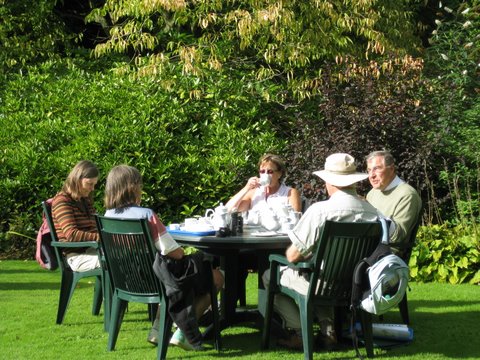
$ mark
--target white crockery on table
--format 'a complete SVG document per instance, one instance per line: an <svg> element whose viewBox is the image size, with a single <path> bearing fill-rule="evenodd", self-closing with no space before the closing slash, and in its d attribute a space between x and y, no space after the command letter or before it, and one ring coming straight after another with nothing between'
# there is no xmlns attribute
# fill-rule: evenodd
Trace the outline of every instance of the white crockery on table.
<svg viewBox="0 0 480 360"><path fill-rule="evenodd" d="M205 218L210 220L210 224L212 225L214 230L218 230L223 227L228 227L228 226L230 222L230 214L228 213L228 209L222 204L224 203L220 203L220 205L214 209L207 209L205 213Z"/></svg>

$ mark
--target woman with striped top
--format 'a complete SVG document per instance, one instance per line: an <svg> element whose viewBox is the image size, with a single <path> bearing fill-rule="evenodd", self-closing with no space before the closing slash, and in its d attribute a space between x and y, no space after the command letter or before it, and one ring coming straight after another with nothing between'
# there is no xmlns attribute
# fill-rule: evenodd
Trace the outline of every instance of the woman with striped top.
<svg viewBox="0 0 480 360"><path fill-rule="evenodd" d="M61 190L54 198L52 204L52 212L53 220L59 241L68 242L93 241L98 241L99 237L94 216L95 212L92 194L95 186L98 180L99 172L96 166L91 162L86 160L82 160L73 168L65 181ZM68 263L73 271L86 271L100 267L99 259L95 249L91 248L76 248L64 250Z"/></svg>

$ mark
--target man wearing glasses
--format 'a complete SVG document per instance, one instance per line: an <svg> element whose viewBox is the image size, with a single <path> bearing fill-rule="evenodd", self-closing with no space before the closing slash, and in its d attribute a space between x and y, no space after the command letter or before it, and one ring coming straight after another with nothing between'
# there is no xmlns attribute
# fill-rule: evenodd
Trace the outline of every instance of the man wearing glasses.
<svg viewBox="0 0 480 360"><path fill-rule="evenodd" d="M416 190L397 176L393 157L389 151L375 151L366 156L367 170L370 182L372 188L367 195L367 200L383 214L393 220L394 229L389 230L391 234L390 239L394 253L401 256L408 243L408 240L420 214L422 206L422 201Z"/></svg>

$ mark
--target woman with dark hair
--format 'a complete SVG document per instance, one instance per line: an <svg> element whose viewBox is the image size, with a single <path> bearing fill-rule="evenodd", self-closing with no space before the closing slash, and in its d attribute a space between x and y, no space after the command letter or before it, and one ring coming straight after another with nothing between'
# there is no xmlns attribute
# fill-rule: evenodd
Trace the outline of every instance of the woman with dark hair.
<svg viewBox="0 0 480 360"><path fill-rule="evenodd" d="M76 164L67 177L60 192L55 195L52 202L52 217L59 241L68 242L98 241L99 237L94 216L95 212L92 194L99 177L99 172L96 166L91 162L86 160L82 160ZM73 271L86 271L101 267L96 250L92 248L73 248L64 250L67 261Z"/></svg>

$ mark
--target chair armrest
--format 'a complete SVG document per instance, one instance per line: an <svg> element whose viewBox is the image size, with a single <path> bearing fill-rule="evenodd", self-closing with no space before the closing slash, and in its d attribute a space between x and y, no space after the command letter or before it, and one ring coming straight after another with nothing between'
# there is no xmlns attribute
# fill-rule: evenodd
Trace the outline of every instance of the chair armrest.
<svg viewBox="0 0 480 360"><path fill-rule="evenodd" d="M99 247L99 243L94 241L78 242L68 242L52 241L51 244L53 247L62 248L81 248L88 247L98 249Z"/></svg>
<svg viewBox="0 0 480 360"><path fill-rule="evenodd" d="M285 265L291 268L299 270L301 269L306 270L304 269L313 270L314 266L313 262L309 261L294 263L288 261L285 256L276 254L272 254L268 257L270 262L275 262L279 264Z"/></svg>
<svg viewBox="0 0 480 360"><path fill-rule="evenodd" d="M289 265L290 263L286 258L285 256L276 254L270 254L269 257L269 261L272 262L276 262L285 265Z"/></svg>
<svg viewBox="0 0 480 360"><path fill-rule="evenodd" d="M277 292L280 286L280 265L288 266L290 268L298 271L303 270L314 270L314 264L308 261L304 262L294 263L288 261L285 256L276 254L272 254L269 256L270 266L270 280L268 288L268 292L273 293Z"/></svg>

